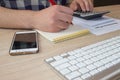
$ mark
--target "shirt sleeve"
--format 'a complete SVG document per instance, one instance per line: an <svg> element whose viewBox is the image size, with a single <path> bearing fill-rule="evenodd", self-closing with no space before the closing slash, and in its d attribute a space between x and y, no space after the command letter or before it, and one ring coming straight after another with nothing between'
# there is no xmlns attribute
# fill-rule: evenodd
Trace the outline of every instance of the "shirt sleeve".
<svg viewBox="0 0 120 80"><path fill-rule="evenodd" d="M3 6L4 5L3 0L0 0L0 6Z"/></svg>
<svg viewBox="0 0 120 80"><path fill-rule="evenodd" d="M1 0L0 1L0 7L1 5Z"/></svg>
<svg viewBox="0 0 120 80"><path fill-rule="evenodd" d="M66 0L67 4L69 4L74 0Z"/></svg>
<svg viewBox="0 0 120 80"><path fill-rule="evenodd" d="M67 7L69 5L70 5L73 0L66 0Z"/></svg>

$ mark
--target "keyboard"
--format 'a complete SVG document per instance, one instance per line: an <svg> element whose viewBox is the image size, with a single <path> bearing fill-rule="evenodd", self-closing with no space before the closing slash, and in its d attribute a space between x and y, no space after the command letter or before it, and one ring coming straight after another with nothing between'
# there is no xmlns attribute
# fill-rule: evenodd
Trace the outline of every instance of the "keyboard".
<svg viewBox="0 0 120 80"><path fill-rule="evenodd" d="M106 11L98 12L86 12L76 11L73 13L73 17L74 16L88 20L102 17L104 14L110 13L110 11Z"/></svg>
<svg viewBox="0 0 120 80"><path fill-rule="evenodd" d="M116 36L116 37L111 38L94 44L86 46L86 47L79 48L68 52L63 53L59 55L51 57L47 59L44 60L51 66L67 80L103 80L109 80L107 79L102 79L109 75L114 73L114 75L120 73L120 36Z"/></svg>

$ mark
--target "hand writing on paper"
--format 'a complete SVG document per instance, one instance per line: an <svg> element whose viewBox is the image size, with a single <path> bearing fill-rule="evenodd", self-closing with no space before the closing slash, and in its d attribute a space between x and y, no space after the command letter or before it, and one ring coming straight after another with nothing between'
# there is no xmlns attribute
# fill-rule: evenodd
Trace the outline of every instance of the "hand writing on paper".
<svg viewBox="0 0 120 80"><path fill-rule="evenodd" d="M43 10L36 12L33 19L34 24L33 25L34 28L44 31L53 32L57 32L62 30L68 28L68 27L72 21L73 15L72 17L73 13L73 10L70 8L58 5L53 5L55 6L52 6Z"/></svg>

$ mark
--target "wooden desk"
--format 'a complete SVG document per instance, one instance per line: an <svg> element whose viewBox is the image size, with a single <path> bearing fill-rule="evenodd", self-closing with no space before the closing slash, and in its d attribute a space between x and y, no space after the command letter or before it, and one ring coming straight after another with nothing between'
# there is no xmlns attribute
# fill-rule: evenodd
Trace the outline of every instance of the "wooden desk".
<svg viewBox="0 0 120 80"><path fill-rule="evenodd" d="M9 52L9 48L11 43L14 32L19 31L21 30L0 29L0 80L61 80L64 78L62 77L52 69L49 65L44 62L44 59L48 58L55 55L65 52L78 48L101 41L102 40L108 39L115 36L120 35L120 30L103 35L99 36L96 36L92 34L89 34L85 36L74 39L59 43L55 44L45 39L41 36L39 36L39 42L40 50L38 54L27 55L19 56L10 56L8 52ZM114 6L109 6L96 8L96 10L109 10L112 12L108 15L120 19L120 5L116 5ZM118 77L120 76L119 74ZM113 78L112 80L114 80Z"/></svg>

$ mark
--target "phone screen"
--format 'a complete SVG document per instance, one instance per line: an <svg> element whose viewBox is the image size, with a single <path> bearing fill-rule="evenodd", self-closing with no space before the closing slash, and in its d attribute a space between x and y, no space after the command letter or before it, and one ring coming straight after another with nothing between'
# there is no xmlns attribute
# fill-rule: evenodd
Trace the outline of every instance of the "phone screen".
<svg viewBox="0 0 120 80"><path fill-rule="evenodd" d="M12 50L21 49L35 48L37 47L36 37L36 33L23 33L21 34L16 34L13 45Z"/></svg>

